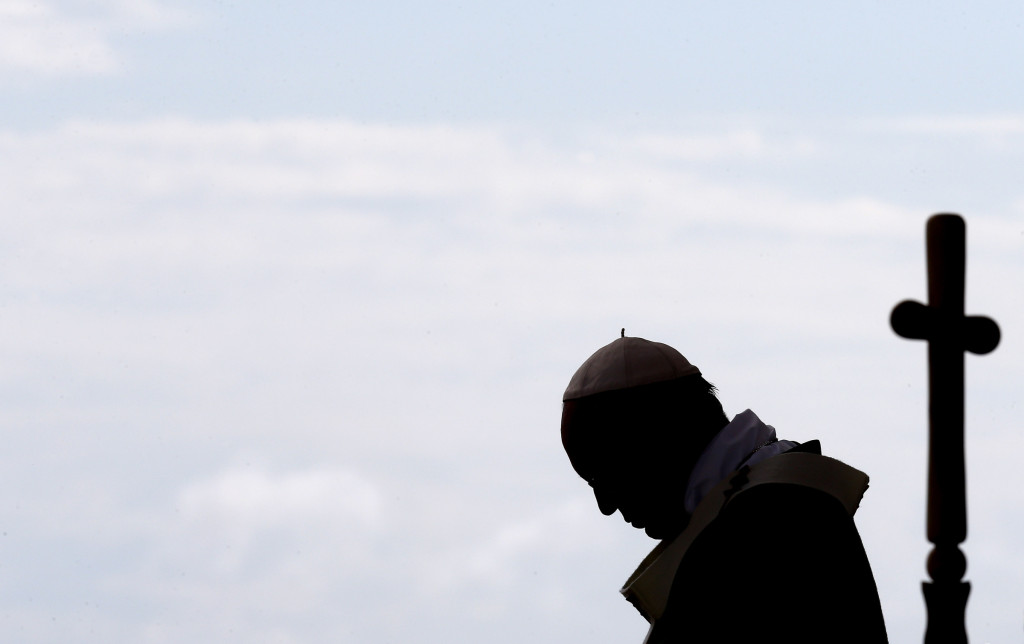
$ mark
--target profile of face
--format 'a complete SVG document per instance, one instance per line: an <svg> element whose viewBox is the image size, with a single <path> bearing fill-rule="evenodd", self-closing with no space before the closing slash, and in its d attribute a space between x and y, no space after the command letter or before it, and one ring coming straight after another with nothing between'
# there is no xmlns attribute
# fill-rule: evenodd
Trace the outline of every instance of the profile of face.
<svg viewBox="0 0 1024 644"><path fill-rule="evenodd" d="M685 491L685 482L666 475L674 473L671 467L666 467L657 463L657 454L652 454L645 458L640 457L627 461L596 468L587 481L592 488L600 511L607 516L618 511L626 522L636 528L643 529L650 538L664 539L675 535L685 527L689 519L682 502Z"/></svg>
<svg viewBox="0 0 1024 644"><path fill-rule="evenodd" d="M644 426L624 422L621 414L587 414L570 401L563 408L563 444L575 470L592 488L600 511L607 516L618 511L626 522L645 531L651 538L662 539L672 537L683 529L690 519L682 504L693 461L688 455L680 453L672 438L675 434L652 427L659 419L644 418Z"/></svg>

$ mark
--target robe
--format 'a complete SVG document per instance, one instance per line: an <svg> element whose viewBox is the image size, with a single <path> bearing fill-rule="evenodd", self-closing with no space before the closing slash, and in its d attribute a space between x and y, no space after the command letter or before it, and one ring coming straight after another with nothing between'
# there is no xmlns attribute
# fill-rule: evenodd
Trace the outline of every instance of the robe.
<svg viewBox="0 0 1024 644"><path fill-rule="evenodd" d="M648 635L647 644L674 644L748 642L825 643L883 643L887 638L877 590L864 548L849 509L839 499L819 489L790 483L765 483L738 493L692 541L677 568L664 609ZM795 447L791 452L821 453L817 441Z"/></svg>

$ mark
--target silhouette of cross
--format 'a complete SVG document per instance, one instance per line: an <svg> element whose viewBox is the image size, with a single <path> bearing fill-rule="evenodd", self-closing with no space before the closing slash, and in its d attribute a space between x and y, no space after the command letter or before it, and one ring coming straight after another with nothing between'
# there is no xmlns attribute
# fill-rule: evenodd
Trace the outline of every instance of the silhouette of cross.
<svg viewBox="0 0 1024 644"><path fill-rule="evenodd" d="M934 546L928 558L927 570L933 581L922 584L928 611L928 623L925 635L925 644L966 643L965 612L970 585L962 580L966 567L966 558L959 548L967 534L964 449L964 350L981 355L990 352L999 344L1000 332L996 323L988 317L965 316L965 226L962 218L954 214L936 214L929 219L926 228L929 305L907 300L897 305L891 313L891 327L903 338L928 340L929 384L929 455L927 537Z"/></svg>

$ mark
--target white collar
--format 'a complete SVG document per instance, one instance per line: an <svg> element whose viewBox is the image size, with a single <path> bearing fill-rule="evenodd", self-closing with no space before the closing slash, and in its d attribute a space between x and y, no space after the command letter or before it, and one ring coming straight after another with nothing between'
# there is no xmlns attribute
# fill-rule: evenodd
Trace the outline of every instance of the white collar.
<svg viewBox="0 0 1024 644"><path fill-rule="evenodd" d="M769 442L777 439L774 427L765 424L749 409L739 414L714 437L702 453L695 464L689 479L684 499L684 508L690 515L707 493L727 475L744 464L753 465L767 458L791 449L797 443L790 441Z"/></svg>

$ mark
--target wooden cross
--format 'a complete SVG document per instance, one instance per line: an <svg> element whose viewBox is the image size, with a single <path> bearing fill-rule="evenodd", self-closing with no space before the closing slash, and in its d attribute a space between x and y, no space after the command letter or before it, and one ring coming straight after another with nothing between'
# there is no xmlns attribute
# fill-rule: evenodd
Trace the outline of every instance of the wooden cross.
<svg viewBox="0 0 1024 644"><path fill-rule="evenodd" d="M959 548L967 534L964 449L964 350L981 355L994 350L999 343L1000 332L996 323L988 317L965 316L965 226L962 218L954 214L936 214L929 219L926 228L929 305L907 300L897 305L891 313L891 327L903 338L928 340L929 384L929 452L927 538L934 546L928 558L927 569L932 581L922 583L928 614L925 644L966 644L965 613L970 584L962 580L966 567L966 558Z"/></svg>

